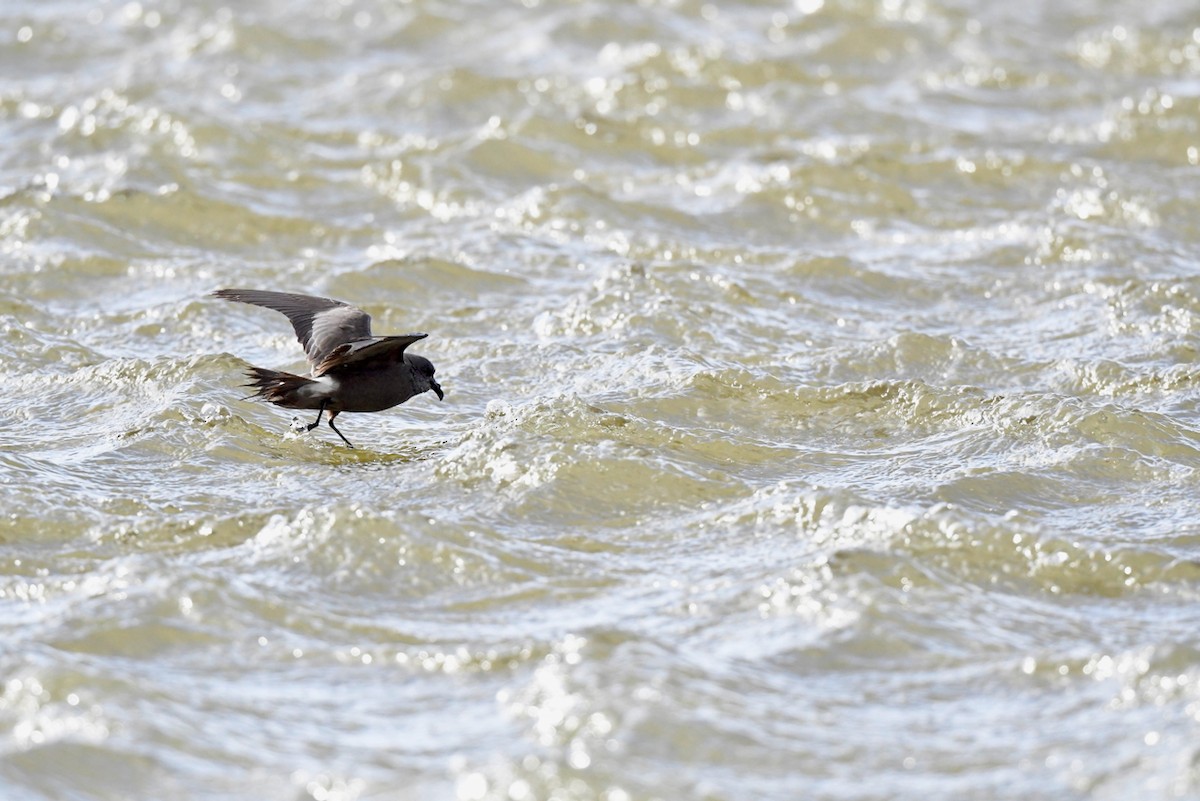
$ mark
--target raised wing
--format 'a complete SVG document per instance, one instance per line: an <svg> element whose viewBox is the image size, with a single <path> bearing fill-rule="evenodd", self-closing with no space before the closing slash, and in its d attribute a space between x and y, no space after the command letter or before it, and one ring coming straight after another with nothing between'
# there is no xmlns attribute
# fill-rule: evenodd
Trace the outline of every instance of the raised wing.
<svg viewBox="0 0 1200 801"><path fill-rule="evenodd" d="M357 307L332 299L282 292L247 289L222 289L213 293L214 297L265 307L284 314L290 321L311 365L315 368L327 360L336 349L346 344L360 340L369 340L371 336L369 315Z"/></svg>
<svg viewBox="0 0 1200 801"><path fill-rule="evenodd" d="M382 363L399 361L403 356L404 351L407 346L428 336L424 333L406 335L377 337L342 344L332 350L324 360L314 366L312 373L313 377L317 377L337 368L353 364L363 364L374 361Z"/></svg>

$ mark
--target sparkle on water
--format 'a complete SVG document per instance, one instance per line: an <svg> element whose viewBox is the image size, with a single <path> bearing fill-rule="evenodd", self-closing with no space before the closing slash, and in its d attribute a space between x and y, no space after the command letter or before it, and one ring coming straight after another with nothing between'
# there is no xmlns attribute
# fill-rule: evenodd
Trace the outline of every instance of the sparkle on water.
<svg viewBox="0 0 1200 801"><path fill-rule="evenodd" d="M11 0L0 9L0 275L0 609L0 788L23 799L555 799L1192 798L1200 794L1200 481L1197 340L1200 325L1200 25L1193 0L1049 4L888 0L849 2L282 2ZM287 328L205 297L223 285L325 294L363 305L380 331L429 331L416 350L436 363L447 402L424 395L386 413L339 417L353 452L327 430L289 431L291 412L242 400L246 364L302 370L301 350Z"/></svg>

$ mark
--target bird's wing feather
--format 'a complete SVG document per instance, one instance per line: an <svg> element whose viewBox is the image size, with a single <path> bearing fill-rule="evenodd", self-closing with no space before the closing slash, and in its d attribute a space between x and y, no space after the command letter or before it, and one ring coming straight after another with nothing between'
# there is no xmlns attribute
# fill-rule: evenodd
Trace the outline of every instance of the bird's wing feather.
<svg viewBox="0 0 1200 801"><path fill-rule="evenodd" d="M347 343L370 339L370 315L356 307L333 299L290 293L248 289L221 289L212 294L220 298L265 307L284 314L290 321L311 365L315 367L328 360L333 351Z"/></svg>
<svg viewBox="0 0 1200 801"><path fill-rule="evenodd" d="M382 362L392 362L401 360L405 347L428 336L424 333L413 334L370 338L341 344L334 349L319 363L314 366L312 376L317 377L337 368L353 364L361 364L373 361Z"/></svg>

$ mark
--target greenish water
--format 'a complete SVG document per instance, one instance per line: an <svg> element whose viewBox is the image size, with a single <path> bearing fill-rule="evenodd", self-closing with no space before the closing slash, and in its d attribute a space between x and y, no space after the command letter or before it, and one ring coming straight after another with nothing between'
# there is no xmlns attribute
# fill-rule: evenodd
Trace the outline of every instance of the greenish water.
<svg viewBox="0 0 1200 801"><path fill-rule="evenodd" d="M0 653L0 797L30 799L884 799L1200 798L1200 367L1200 21L1193 2L568 2L14 2L0 8ZM368 310L378 333L429 332L414 350L436 363L446 402L427 394L385 413L338 418L355 451L324 429L297 436L285 410L241 400L245 365L300 370L303 356L282 316L207 298L220 286L276 288L342 298Z"/></svg>

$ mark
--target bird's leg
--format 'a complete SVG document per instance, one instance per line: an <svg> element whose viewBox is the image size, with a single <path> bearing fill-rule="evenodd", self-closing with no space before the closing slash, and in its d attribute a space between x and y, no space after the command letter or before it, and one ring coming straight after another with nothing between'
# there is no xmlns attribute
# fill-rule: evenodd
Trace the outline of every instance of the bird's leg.
<svg viewBox="0 0 1200 801"><path fill-rule="evenodd" d="M347 446L353 449L356 447L338 430L334 424L334 419L338 414L340 412L334 411L330 413L328 421L329 427L345 442Z"/></svg>
<svg viewBox="0 0 1200 801"><path fill-rule="evenodd" d="M328 400L324 400L321 404L316 421L304 427L305 432L310 431L317 427L320 424L321 418L324 413ZM337 413L331 413L330 421L332 422L332 416Z"/></svg>

